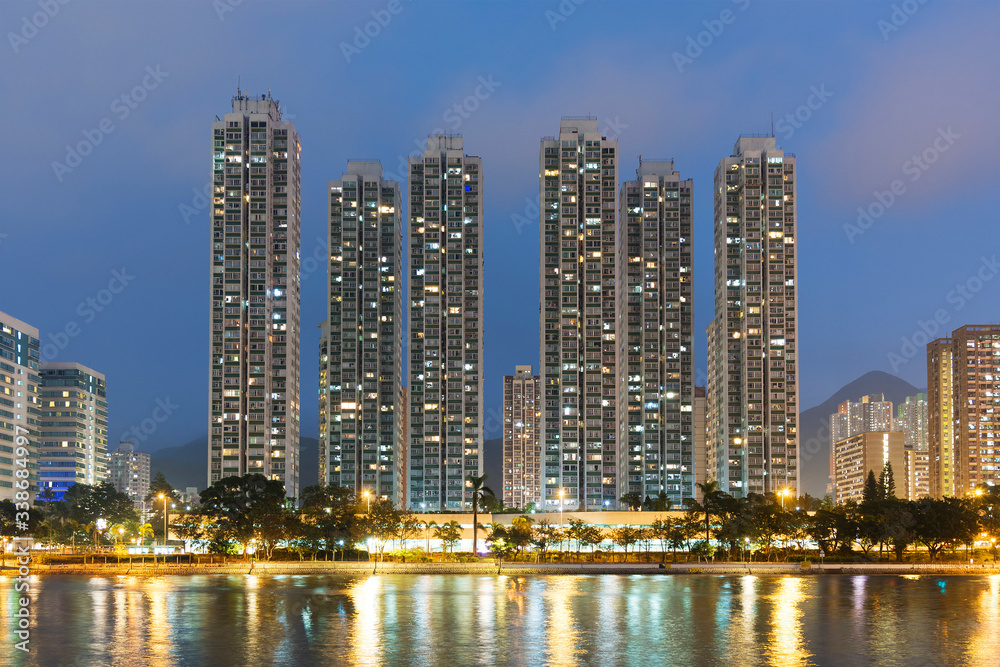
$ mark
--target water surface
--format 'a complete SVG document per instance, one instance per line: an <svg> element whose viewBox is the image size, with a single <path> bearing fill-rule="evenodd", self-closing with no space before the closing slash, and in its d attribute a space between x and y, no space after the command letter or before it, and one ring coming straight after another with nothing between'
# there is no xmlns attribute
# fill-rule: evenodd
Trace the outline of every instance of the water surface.
<svg viewBox="0 0 1000 667"><path fill-rule="evenodd" d="M538 576L421 575L338 576L316 575L258 576L203 576L125 577L50 576L31 580L32 628L28 655L13 649L13 616L17 603L13 579L0 579L1 632L0 665L52 666L213 665L603 665L904 665L909 666L1000 665L1000 575L961 577L850 576L578 575Z"/></svg>

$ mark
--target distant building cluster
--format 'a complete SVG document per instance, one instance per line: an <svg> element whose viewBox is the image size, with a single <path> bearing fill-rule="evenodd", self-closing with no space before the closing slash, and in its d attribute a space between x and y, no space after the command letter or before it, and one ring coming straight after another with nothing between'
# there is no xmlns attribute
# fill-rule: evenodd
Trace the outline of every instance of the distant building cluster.
<svg viewBox="0 0 1000 667"><path fill-rule="evenodd" d="M110 453L108 469L109 473L109 480L117 491L130 497L133 503L140 511L145 510L145 499L150 491L150 453L136 451L134 441L121 441L116 451Z"/></svg>
<svg viewBox="0 0 1000 667"><path fill-rule="evenodd" d="M931 341L927 346L928 393L906 397L893 416L892 405L880 395L862 397L859 401L842 403L831 417L832 447L831 475L836 499L841 501L857 497L857 479L862 483L869 472L879 475L887 462L892 466L899 496L908 498L963 496L984 485L995 487L1000 481L1000 325L967 325L954 330L950 337Z"/></svg>

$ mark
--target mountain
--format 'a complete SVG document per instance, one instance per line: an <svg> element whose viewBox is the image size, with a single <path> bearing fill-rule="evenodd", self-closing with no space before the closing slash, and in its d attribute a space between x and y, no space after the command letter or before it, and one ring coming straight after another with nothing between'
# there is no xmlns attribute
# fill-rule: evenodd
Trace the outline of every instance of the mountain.
<svg viewBox="0 0 1000 667"><path fill-rule="evenodd" d="M169 483L176 489L183 490L189 486L196 487L201 490L207 487L207 434L180 446L164 448L151 453L151 476L161 471ZM318 480L318 442L317 438L300 437L300 489L316 484Z"/></svg>
<svg viewBox="0 0 1000 667"><path fill-rule="evenodd" d="M800 479L803 492L818 497L825 495L830 473L830 416L836 412L839 404L848 400L856 401L866 394L884 394L886 400L892 401L894 408L906 398L927 391L915 387L903 379L881 371L871 371L842 387L823 403L800 413L799 420L800 464Z"/></svg>

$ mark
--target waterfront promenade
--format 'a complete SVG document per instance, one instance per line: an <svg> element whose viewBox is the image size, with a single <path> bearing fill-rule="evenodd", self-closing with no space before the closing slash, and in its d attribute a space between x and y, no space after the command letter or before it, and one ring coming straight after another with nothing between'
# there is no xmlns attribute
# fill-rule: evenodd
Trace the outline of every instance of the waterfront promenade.
<svg viewBox="0 0 1000 667"><path fill-rule="evenodd" d="M1000 566L993 564L921 563L832 563L828 564L772 563L696 563L626 563L503 563L489 562L467 563L327 562L253 562L231 561L226 563L166 564L137 563L131 564L31 564L30 569L33 575L157 576L222 574L227 575L303 575L326 574L331 575L408 574L555 575L565 574L680 575L708 574L713 575L822 575L826 574L869 575L971 575L1000 574ZM0 571L0 576L13 576L18 571L9 565Z"/></svg>

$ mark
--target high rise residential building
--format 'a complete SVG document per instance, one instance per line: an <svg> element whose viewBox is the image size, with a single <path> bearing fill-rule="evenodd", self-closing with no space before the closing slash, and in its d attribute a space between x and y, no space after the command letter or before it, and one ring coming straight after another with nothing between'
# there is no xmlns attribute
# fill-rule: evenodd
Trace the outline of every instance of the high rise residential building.
<svg viewBox="0 0 1000 667"><path fill-rule="evenodd" d="M930 451L906 448L904 443L905 477L906 481L907 499L914 500L930 496Z"/></svg>
<svg viewBox="0 0 1000 667"><path fill-rule="evenodd" d="M883 394L864 395L857 401L844 401L838 405L838 412L831 416L831 441L837 442L858 434L868 432L888 432L896 430L894 426L892 403L885 400Z"/></svg>
<svg viewBox="0 0 1000 667"><path fill-rule="evenodd" d="M541 361L543 477L542 508L593 509L618 506L618 500L625 492L626 453L624 447L624 422L619 420L618 305L616 287L619 246L617 160L619 143L600 134L597 118L562 118L558 135L541 139L539 162L540 239L540 357Z"/></svg>
<svg viewBox="0 0 1000 667"><path fill-rule="evenodd" d="M928 431L927 397L925 393L920 393L915 396L906 397L904 402L897 405L897 412L894 422L894 431L904 432L904 445L909 450L927 451L928 447Z"/></svg>
<svg viewBox="0 0 1000 667"><path fill-rule="evenodd" d="M741 136L736 143L732 155L721 160L715 172L715 318L709 329L709 379L710 465L721 490L737 496L799 488L798 423L798 389L796 252L795 156L776 148L775 137Z"/></svg>
<svg viewBox="0 0 1000 667"><path fill-rule="evenodd" d="M956 495L957 479L954 451L955 430L954 417L954 341L950 338L940 338L927 344L928 402L928 447L930 463L930 495L936 498Z"/></svg>
<svg viewBox="0 0 1000 667"><path fill-rule="evenodd" d="M671 161L640 161L636 179L622 183L619 202L621 226L618 261L618 370L621 380L618 390L618 411L626 432L620 444L625 448L626 468L619 471L621 487L628 493L638 493L641 498L655 498L663 492L674 506L681 506L684 499L694 497L695 472L693 408L694 404L693 339L692 179L683 180ZM590 295L588 284L583 292L584 298Z"/></svg>
<svg viewBox="0 0 1000 667"><path fill-rule="evenodd" d="M39 497L61 500L67 489L75 484L96 485L108 480L107 456L108 411L105 375L80 364L71 362L43 362L38 365L41 382L39 389L40 416L39 425Z"/></svg>
<svg viewBox="0 0 1000 667"><path fill-rule="evenodd" d="M696 498L702 498L697 485L705 483L709 478L707 439L708 432L706 387L696 387L694 397L694 432L693 436L694 442L694 493Z"/></svg>
<svg viewBox="0 0 1000 667"><path fill-rule="evenodd" d="M895 497L906 498L908 494L908 484L905 476L906 466L904 457L903 434L898 432L864 432L834 443L835 472L834 477L835 501L840 504L848 500L862 501L865 480L871 471L878 479L888 463L892 468L895 487Z"/></svg>
<svg viewBox="0 0 1000 667"><path fill-rule="evenodd" d="M406 504L404 440L399 416L406 413L401 394L402 256L401 196L398 182L383 180L382 167L378 162L349 162L341 180L331 181L328 186L329 242L328 319L322 326L320 365L320 396L321 402L319 456L323 483L351 488L360 498L366 491L401 508Z"/></svg>
<svg viewBox="0 0 1000 667"><path fill-rule="evenodd" d="M423 155L410 158L407 197L408 233L408 265L409 397L407 471L409 507L423 510L472 509L472 491L466 477L482 473L484 428L483 377L483 183L481 158L465 155L462 137L439 135L429 137Z"/></svg>
<svg viewBox="0 0 1000 667"><path fill-rule="evenodd" d="M108 478L118 492L128 495L137 508L143 509L145 497L150 493L150 471L151 461L149 453L136 451L134 441L121 441L116 451L110 452L108 466Z"/></svg>
<svg viewBox="0 0 1000 667"><path fill-rule="evenodd" d="M282 119L280 104L268 94L253 99L241 93L232 99L232 112L212 123L212 257L208 484L229 476L257 473L283 483L288 497L297 497L299 480L300 356L300 142L294 124Z"/></svg>
<svg viewBox="0 0 1000 667"><path fill-rule="evenodd" d="M935 340L928 344L928 425L932 494L960 496L971 492L978 486L1000 484L1000 352L1000 325L966 325L953 331L951 337Z"/></svg>
<svg viewBox="0 0 1000 667"><path fill-rule="evenodd" d="M16 501L15 494L22 489L15 489L15 480L27 479L31 490L37 489L38 475L38 445L40 434L39 386L41 382L39 371L39 334L38 329L0 311L0 448L4 453L0 458L0 500ZM16 473L24 468L28 469L28 478L18 477ZM29 452L25 458L17 453L20 446ZM30 499L34 500L34 493L29 493Z"/></svg>
<svg viewBox="0 0 1000 667"><path fill-rule="evenodd" d="M514 375L505 375L503 379L503 434L502 438L503 460L502 500L506 506L524 509L530 504L541 505L541 445L540 436L541 398L539 376L533 374L531 365L516 365Z"/></svg>

